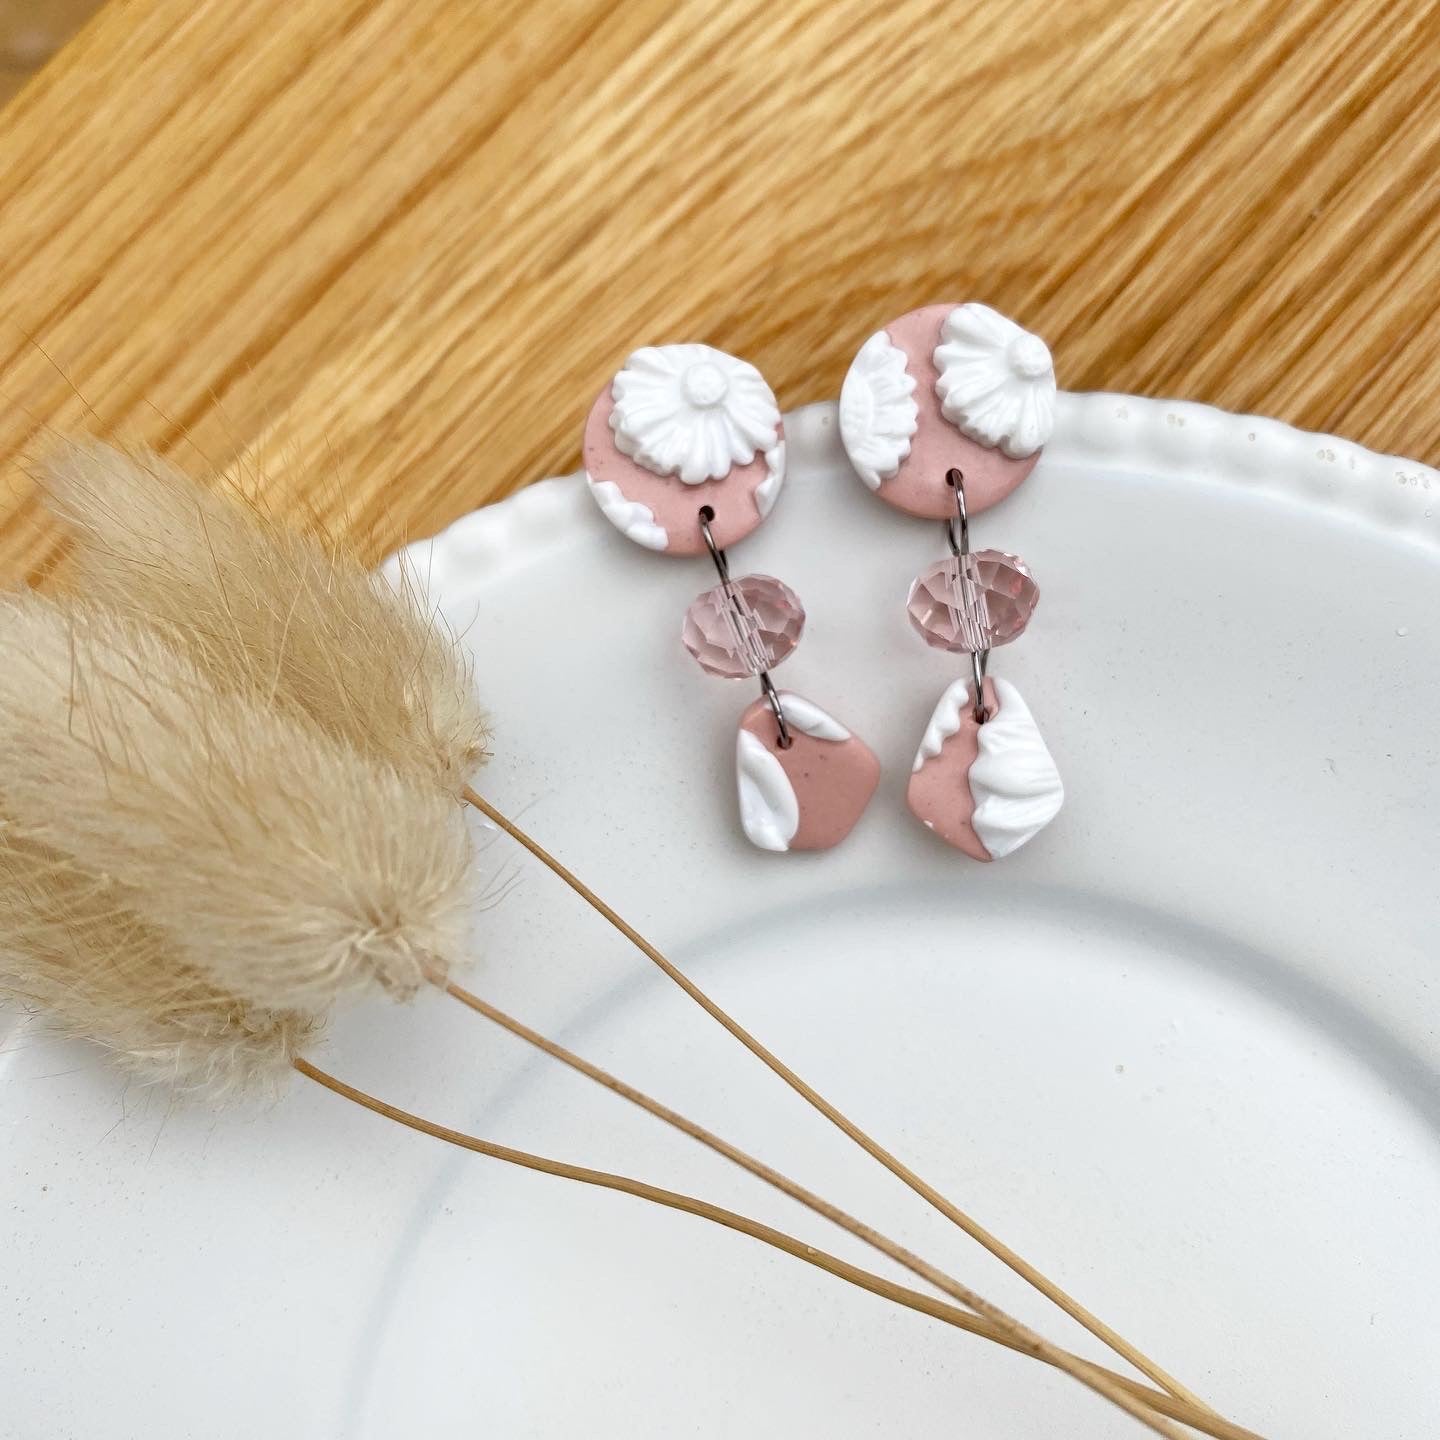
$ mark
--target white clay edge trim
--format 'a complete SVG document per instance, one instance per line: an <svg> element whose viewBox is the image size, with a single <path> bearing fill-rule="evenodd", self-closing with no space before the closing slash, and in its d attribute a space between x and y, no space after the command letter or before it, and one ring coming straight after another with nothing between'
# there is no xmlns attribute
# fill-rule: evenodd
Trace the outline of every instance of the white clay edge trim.
<svg viewBox="0 0 1440 1440"><path fill-rule="evenodd" d="M798 799L781 763L762 741L749 730L742 728L738 731L736 758L739 806L742 827L747 838L759 848L774 852L787 852L800 824Z"/></svg>
<svg viewBox="0 0 1440 1440"><path fill-rule="evenodd" d="M978 728L978 753L969 773L970 790L975 803L971 825L992 859L1001 859L1019 848L1053 820L1063 804L1064 790L1057 768L1023 699L1007 680L993 680L999 710Z"/></svg>
<svg viewBox="0 0 1440 1440"><path fill-rule="evenodd" d="M792 692L779 692L780 709L789 727L812 738L841 743L851 738L851 732L813 702Z"/></svg>
<svg viewBox="0 0 1440 1440"><path fill-rule="evenodd" d="M668 535L664 528L656 523L653 511L641 502L626 499L616 483L609 481L595 481L587 472L585 478L591 493L604 515L621 533L634 542L648 549L660 551L668 548Z"/></svg>
<svg viewBox="0 0 1440 1440"><path fill-rule="evenodd" d="M1053 433L1057 392L1052 358L1044 341L984 304L970 303L953 308L942 323L941 342L932 354L937 376L935 387L943 417L976 443L999 450L1012 459L1028 458L1042 448Z"/></svg>
<svg viewBox="0 0 1440 1440"><path fill-rule="evenodd" d="M784 441L779 441L763 452L767 472L766 476L755 489L754 498L758 514L762 520L769 516L779 495L785 478L786 448Z"/></svg>
<svg viewBox="0 0 1440 1440"><path fill-rule="evenodd" d="M838 422L843 445L854 469L868 489L877 490L883 481L894 477L911 450L911 440L918 427L918 406L913 396L917 381L906 371L907 356L882 329L870 337L857 353L843 381L838 410Z"/></svg>
<svg viewBox="0 0 1440 1440"><path fill-rule="evenodd" d="M967 681L957 679L944 692L935 706L912 765L912 773L919 771L928 759L938 756L945 741L956 733L961 727L964 715L971 704Z"/></svg>

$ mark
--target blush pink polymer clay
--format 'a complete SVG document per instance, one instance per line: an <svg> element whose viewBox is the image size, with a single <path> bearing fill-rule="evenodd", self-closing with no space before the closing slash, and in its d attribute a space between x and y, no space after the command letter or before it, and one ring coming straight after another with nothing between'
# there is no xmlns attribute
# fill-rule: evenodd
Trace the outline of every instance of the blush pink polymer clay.
<svg viewBox="0 0 1440 1440"><path fill-rule="evenodd" d="M782 749L775 717L767 699L760 698L741 715L737 737L737 775L742 825L748 838L760 848L776 851L828 849L840 843L851 831L877 788L881 765L871 749L814 703L790 692L780 692L779 701L793 743Z"/></svg>
<svg viewBox="0 0 1440 1440"><path fill-rule="evenodd" d="M708 346L687 344L645 348L634 353L592 406L583 437L583 458L589 489L604 513L623 534L645 548L681 557L706 553L699 516L706 508L714 542L723 550L748 536L771 511L783 483L785 466L784 427L772 392L753 366Z"/></svg>
<svg viewBox="0 0 1440 1440"><path fill-rule="evenodd" d="M955 498L945 476L952 467L962 470L969 514L980 513L1012 493L1031 473L1052 425L1055 390L1053 368L1045 343L984 305L935 304L904 314L871 337L853 361L842 388L839 417L842 441L860 478L886 503L919 518L946 520L955 514Z"/></svg>

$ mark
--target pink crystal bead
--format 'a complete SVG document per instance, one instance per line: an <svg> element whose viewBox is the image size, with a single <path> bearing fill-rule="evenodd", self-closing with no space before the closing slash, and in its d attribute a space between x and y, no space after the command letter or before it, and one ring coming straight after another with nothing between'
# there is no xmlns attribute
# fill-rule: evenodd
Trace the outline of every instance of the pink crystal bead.
<svg viewBox="0 0 1440 1440"><path fill-rule="evenodd" d="M913 582L906 605L911 623L927 644L950 652L970 653L1003 645L1017 638L1026 629L1038 600L1038 588L1024 562L1016 556L989 548L963 557L950 556L923 571Z"/></svg>
<svg viewBox="0 0 1440 1440"><path fill-rule="evenodd" d="M713 588L698 596L686 611L682 631L682 642L706 672L726 678L752 677L773 668L790 655L800 640L806 615L797 595L779 580L766 575L750 575Z"/></svg>

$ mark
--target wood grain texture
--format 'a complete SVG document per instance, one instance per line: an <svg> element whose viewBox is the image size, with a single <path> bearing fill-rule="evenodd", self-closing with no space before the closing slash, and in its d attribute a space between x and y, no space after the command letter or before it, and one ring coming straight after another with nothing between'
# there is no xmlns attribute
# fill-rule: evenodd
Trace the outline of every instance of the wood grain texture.
<svg viewBox="0 0 1440 1440"><path fill-rule="evenodd" d="M255 0L115 0L0 116L0 566L9 577L40 573L58 553L24 473L53 431L87 428L154 445L192 467L256 466L273 506L341 521L375 553L544 474L573 468L587 405L630 348L644 342L703 338L755 361L788 407L834 394L853 350L880 322L927 300L983 297L1050 339L1063 385L1182 396L1263 412L1428 460L1440 459L1440 326L1440 6L1415 0L1070 0L894 0L544 0Z"/></svg>

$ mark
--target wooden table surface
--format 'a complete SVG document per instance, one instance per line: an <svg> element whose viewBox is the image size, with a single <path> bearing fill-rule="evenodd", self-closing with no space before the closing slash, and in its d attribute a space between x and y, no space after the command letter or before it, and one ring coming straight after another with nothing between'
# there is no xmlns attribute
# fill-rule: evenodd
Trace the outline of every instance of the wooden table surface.
<svg viewBox="0 0 1440 1440"><path fill-rule="evenodd" d="M1440 6L1408 0L970 0L630 0L114 0L0 115L0 564L9 578L40 573L58 553L24 475L53 432L91 429L155 446L194 468L258 470L275 507L340 521L374 552L578 460L578 428L595 392L637 343L702 338L757 362L787 407L835 394L852 351L880 322L927 300L984 298L1050 339L1063 385L1181 396L1269 413L1433 462L1440 458L1440 243Z"/></svg>

